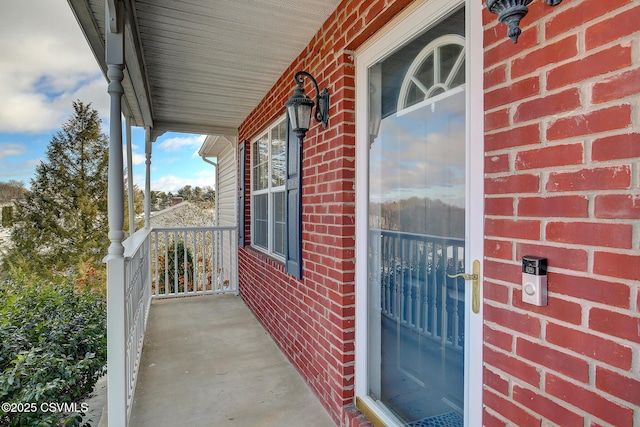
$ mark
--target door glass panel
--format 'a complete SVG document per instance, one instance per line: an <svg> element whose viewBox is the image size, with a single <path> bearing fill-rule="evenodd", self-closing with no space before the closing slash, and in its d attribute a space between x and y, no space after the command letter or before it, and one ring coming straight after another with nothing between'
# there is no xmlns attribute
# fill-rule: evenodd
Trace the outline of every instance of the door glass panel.
<svg viewBox="0 0 640 427"><path fill-rule="evenodd" d="M369 394L407 426L435 425L462 426L464 408L465 281L446 276L465 271L465 104L464 65L464 10L460 9L437 25L370 68L369 241L368 285L369 289Z"/></svg>

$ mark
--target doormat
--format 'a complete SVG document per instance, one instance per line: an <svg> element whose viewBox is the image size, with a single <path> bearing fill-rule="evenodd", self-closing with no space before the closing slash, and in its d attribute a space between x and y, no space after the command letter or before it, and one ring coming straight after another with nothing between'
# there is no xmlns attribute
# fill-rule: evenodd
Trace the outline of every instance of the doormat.
<svg viewBox="0 0 640 427"><path fill-rule="evenodd" d="M406 425L408 427L463 427L464 423L463 419L454 411L416 421Z"/></svg>

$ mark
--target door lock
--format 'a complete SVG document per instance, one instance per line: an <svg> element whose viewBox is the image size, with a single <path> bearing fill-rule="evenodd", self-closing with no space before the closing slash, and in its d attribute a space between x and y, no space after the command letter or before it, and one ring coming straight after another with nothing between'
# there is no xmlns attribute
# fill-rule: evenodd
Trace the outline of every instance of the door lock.
<svg viewBox="0 0 640 427"><path fill-rule="evenodd" d="M461 273L453 275L447 274L448 278L457 278L461 277L466 281L472 281L472 311L477 314L479 313L480 309L480 263L478 260L474 260L472 264L472 274Z"/></svg>

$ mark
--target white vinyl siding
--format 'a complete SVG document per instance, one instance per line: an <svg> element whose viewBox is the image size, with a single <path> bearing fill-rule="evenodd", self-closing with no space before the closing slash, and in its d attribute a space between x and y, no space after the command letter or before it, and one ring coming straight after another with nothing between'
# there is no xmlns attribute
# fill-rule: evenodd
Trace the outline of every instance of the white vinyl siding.
<svg viewBox="0 0 640 427"><path fill-rule="evenodd" d="M226 147L218 156L218 181L216 199L216 204L218 207L218 220L217 225L222 226L233 226L237 225L236 207L237 187L237 162L235 158L235 148L230 143L227 149Z"/></svg>

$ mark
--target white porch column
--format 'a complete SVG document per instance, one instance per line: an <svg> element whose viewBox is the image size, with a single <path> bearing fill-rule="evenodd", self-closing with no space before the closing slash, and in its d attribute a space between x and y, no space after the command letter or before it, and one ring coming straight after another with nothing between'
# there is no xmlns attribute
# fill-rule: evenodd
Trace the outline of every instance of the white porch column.
<svg viewBox="0 0 640 427"><path fill-rule="evenodd" d="M129 234L130 236L134 234L136 230L135 223L135 205L133 176L132 151L132 138L130 118L126 116L125 120L127 153L127 166L128 202L129 224Z"/></svg>
<svg viewBox="0 0 640 427"><path fill-rule="evenodd" d="M108 176L108 215L110 244L106 260L107 264L107 353L108 375L108 416L110 425L126 427L128 423L127 411L125 307L125 271L123 239L124 209L122 125L122 112L121 103L124 90L122 86L124 63L124 41L122 25L123 6L120 0L105 0L106 20L109 24L106 29L106 56L108 84L110 99L109 167Z"/></svg>
<svg viewBox="0 0 640 427"><path fill-rule="evenodd" d="M146 158L145 165L146 163L145 174L145 215L144 226L147 231L150 227L150 221L151 197L150 178L151 177L150 173L152 150L151 129L147 126L145 134L145 154Z"/></svg>

